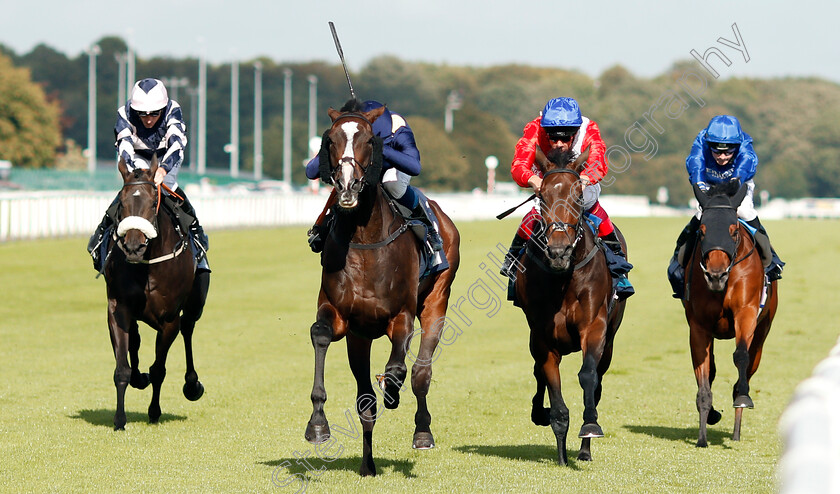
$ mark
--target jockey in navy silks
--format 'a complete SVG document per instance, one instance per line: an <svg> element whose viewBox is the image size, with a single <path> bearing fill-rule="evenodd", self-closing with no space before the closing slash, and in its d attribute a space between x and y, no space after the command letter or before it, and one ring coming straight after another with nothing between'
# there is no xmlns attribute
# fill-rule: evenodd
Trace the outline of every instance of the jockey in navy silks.
<svg viewBox="0 0 840 494"><path fill-rule="evenodd" d="M770 245L769 238L765 229L761 224L754 206L753 197L755 186L753 179L757 169L758 159L752 145L753 141L750 135L743 131L737 118L729 115L719 115L712 118L707 127L699 132L694 141L689 155L685 161L690 183L705 192L713 185L728 181L738 181L747 186L747 193L737 210L738 217L748 224L755 231L756 243L759 250L770 248L770 253L762 252L762 257L771 260L765 269L768 281L780 280L784 264ZM675 251L668 269L668 276L673 288L675 298L683 298L683 291L685 272L684 265L679 261L681 248L685 245L690 249L694 244L702 212L698 205L698 211L678 237Z"/></svg>

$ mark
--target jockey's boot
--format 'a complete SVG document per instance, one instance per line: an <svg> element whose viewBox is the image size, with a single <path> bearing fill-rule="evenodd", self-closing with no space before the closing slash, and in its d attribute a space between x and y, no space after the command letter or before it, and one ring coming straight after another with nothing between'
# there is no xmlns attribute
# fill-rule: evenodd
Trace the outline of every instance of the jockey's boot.
<svg viewBox="0 0 840 494"><path fill-rule="evenodd" d="M601 237L602 242L609 248L611 252L622 259L619 260L612 260L608 259L608 264L612 277L616 279L616 294L618 298L623 300L635 293L635 291L627 276L627 272L633 267L626 261L626 254L623 250L620 242L614 230L613 232Z"/></svg>
<svg viewBox="0 0 840 494"><path fill-rule="evenodd" d="M696 216L692 216L687 226L681 232L676 242L675 250L667 271L668 277L674 292L673 297L681 300L684 296L685 267L679 261L679 254L683 246L692 247L696 240L696 235L701 221Z"/></svg>
<svg viewBox="0 0 840 494"><path fill-rule="evenodd" d="M319 253L323 251L327 234L328 234L333 212L332 207L336 200L337 192L333 189L327 201L323 210L319 215L312 227L307 231L308 239L308 243L312 252Z"/></svg>
<svg viewBox="0 0 840 494"><path fill-rule="evenodd" d="M202 253L197 253L197 260L203 257L209 249L209 239L199 221L195 211L189 200L183 190L179 188L175 192L183 197L183 202L180 206L181 210L192 219L188 226L189 233L191 234L198 245Z"/></svg>
<svg viewBox="0 0 840 494"><path fill-rule="evenodd" d="M416 219L422 221L427 227L427 233L426 238L431 248L433 253L441 250L443 246L443 241L438 230L438 223L434 214L430 207L427 209L418 199L416 206L412 209L411 214L412 219Z"/></svg>
<svg viewBox="0 0 840 494"><path fill-rule="evenodd" d="M87 251L91 255L94 269L98 272L102 271L102 265L103 261L100 250L101 246L109 227L115 223L117 218L117 211L119 207L119 193L115 198L107 209L105 214L89 240Z"/></svg>
<svg viewBox="0 0 840 494"><path fill-rule="evenodd" d="M516 234L513 239L507 253L506 253L504 262L500 270L500 274L506 277L513 279L515 278L515 273L519 267L515 268L513 267L518 264L518 257L521 250L525 247L527 240Z"/></svg>
<svg viewBox="0 0 840 494"><path fill-rule="evenodd" d="M769 236L763 226L760 222L758 216L752 220L748 221L747 223L756 230L756 243L759 249L766 249L769 247L771 259L770 264L765 269L768 281L774 281L782 278L782 272L785 264L778 256L770 243Z"/></svg>

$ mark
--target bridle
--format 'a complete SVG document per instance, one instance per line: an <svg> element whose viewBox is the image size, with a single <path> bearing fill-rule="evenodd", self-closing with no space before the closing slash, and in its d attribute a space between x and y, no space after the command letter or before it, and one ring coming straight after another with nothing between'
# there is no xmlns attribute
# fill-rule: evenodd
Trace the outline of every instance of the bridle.
<svg viewBox="0 0 840 494"><path fill-rule="evenodd" d="M546 231L543 233L546 239L554 232L560 230L571 240L571 249L574 250L582 238L584 234L582 218L582 212L579 212L577 222L573 223L568 223L560 221L556 221L546 224ZM573 170L564 168L548 170L543 177L543 181L549 175L557 173L568 173L574 175L579 181L580 175ZM541 206L546 205L541 193L538 196ZM574 239L569 233L569 229L573 229L574 235Z"/></svg>
<svg viewBox="0 0 840 494"><path fill-rule="evenodd" d="M369 142L372 148L368 162L364 164L353 156L343 156L338 159L337 164L342 165L348 164L359 168L362 172L362 176L358 178L353 178L346 187L338 185L341 183L338 179L341 172L341 166L338 166L331 170L328 175L332 183L340 192L344 190L349 190L359 195L364 189L365 185L376 185L379 181L380 176L372 177L375 168L381 169L381 167L374 167L374 160L376 156L376 135ZM337 127L341 121L352 119L360 120L365 123L372 129L372 123L363 114L353 112L343 114L335 120L327 134ZM332 142L327 135L325 141L328 146ZM326 163L328 167L331 165Z"/></svg>
<svg viewBox="0 0 840 494"><path fill-rule="evenodd" d="M183 201L185 199L164 184L156 185L153 181L147 180L138 180L124 183L122 189L132 186L152 186L155 191L153 204L155 213L153 221L149 222L153 227L155 232L159 232L158 223L158 215L160 210L162 190L165 189L173 196ZM185 250L187 243L183 238L182 233L182 239L179 243L178 247L172 252L156 258L148 260L143 259L134 264L154 264L175 258ZM113 234L115 245L120 242L124 242L124 236L119 236L115 227ZM144 247L148 248L150 242L152 238L145 236Z"/></svg>
<svg viewBox="0 0 840 494"><path fill-rule="evenodd" d="M728 255L730 262L724 273L728 276L735 265L743 261L749 257L755 249L755 244L742 258L737 258L737 253L741 244L742 236L739 232L734 248L731 252L723 247L717 246L704 250L702 246L702 239L699 243L700 255L699 264L702 271L705 275L709 273L705 263L706 254L715 250L722 250ZM717 209L737 211L737 208L730 205L713 205L705 207L703 211ZM738 224L737 213L735 223L740 228Z"/></svg>

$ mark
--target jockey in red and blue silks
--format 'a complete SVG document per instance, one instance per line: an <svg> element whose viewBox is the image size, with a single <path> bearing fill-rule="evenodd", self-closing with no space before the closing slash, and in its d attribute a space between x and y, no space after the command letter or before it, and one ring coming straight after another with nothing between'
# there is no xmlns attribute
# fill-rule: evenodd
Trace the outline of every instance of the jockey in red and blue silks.
<svg viewBox="0 0 840 494"><path fill-rule="evenodd" d="M700 131L694 140L690 153L685 161L690 183L706 192L710 186L736 179L747 186L747 193L737 210L738 217L742 219L755 230L760 248L764 239L758 238L762 235L769 241L766 231L759 221L753 198L755 186L753 179L757 169L758 159L752 145L753 141L750 135L743 131L737 118L729 115L719 115L712 118L706 128ZM683 298L684 268L678 260L678 254L683 245L693 245L702 212L698 205L698 210L677 240L676 250L669 266L668 273L676 298ZM784 264L770 246L772 261L766 269L769 282L780 278Z"/></svg>
<svg viewBox="0 0 840 494"><path fill-rule="evenodd" d="M421 171L420 153L417 147L414 134L407 122L401 115L392 112L386 107L382 115L372 123L372 132L383 139L383 169L382 186L386 193L397 202L411 211L412 218L422 220L428 227L428 241L433 252L439 251L442 247L442 240L440 236L438 223L423 194L409 184L411 177L419 175ZM334 202L331 196L319 218L309 231L309 247L316 253L322 251L325 238L323 224ZM311 180L319 178L319 156L317 155L306 164L306 176ZM362 103L356 101L360 106L357 111L366 112L385 106L377 101L369 100ZM349 111L350 107L346 106L340 111Z"/></svg>
<svg viewBox="0 0 840 494"><path fill-rule="evenodd" d="M573 150L577 156L588 147L589 155L581 174L583 209L590 218L594 217L598 230L598 235L616 254L625 257L609 216L598 201L601 189L600 182L609 171L605 156L606 147L596 122L582 115L577 101L569 97L559 97L549 101L539 116L525 125L522 136L517 143L511 167L511 176L520 187L531 187L538 193L542 182L542 174L535 162L537 145L547 155L552 149ZM501 271L504 276L512 277L514 261L532 234L541 217L536 205L524 218L513 239ZM624 275L618 286L620 295L629 296L634 290Z"/></svg>

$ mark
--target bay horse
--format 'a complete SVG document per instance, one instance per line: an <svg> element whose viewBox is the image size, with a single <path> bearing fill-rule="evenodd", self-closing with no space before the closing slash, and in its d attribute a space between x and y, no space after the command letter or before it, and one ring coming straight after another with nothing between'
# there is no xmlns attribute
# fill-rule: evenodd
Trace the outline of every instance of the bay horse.
<svg viewBox="0 0 840 494"><path fill-rule="evenodd" d="M329 108L332 125L324 135L320 156L321 178L334 186L337 199L334 228L327 236L322 256L322 280L318 297L316 322L311 326L311 339L315 353L315 374L311 397L313 410L304 435L310 443L319 444L330 439L330 429L324 410L326 395L324 384L325 357L330 344L346 337L349 364L357 385L356 409L363 428L363 454L359 473L363 476L377 475L372 453L372 432L377 416L376 398L369 373L372 340L385 336L391 340L391 352L383 375L378 375L379 386L384 392L384 406L391 410L399 406L399 394L407 375L405 359L413 334L415 317L419 317L421 325L421 343L412 368L411 385L417 401L413 447L417 449L430 449L435 445L430 426L431 418L426 399L430 385L433 355L443 328L451 286L459 264L459 233L454 224L434 201L428 201L437 216L449 268L420 280L420 247L414 235L406 232L406 222L395 210L381 187L382 163L382 140L373 134L371 124L384 112L384 106L364 113L358 100L351 100L339 111Z"/></svg>
<svg viewBox="0 0 840 494"><path fill-rule="evenodd" d="M626 300L614 300L611 276L604 253L586 221L582 205L580 173L588 157L588 148L575 160L573 152L550 151L548 159L538 149L536 163L544 175L538 196L541 206L541 228L531 236L519 261L515 285L516 300L525 314L530 330L530 351L535 363L534 367L537 389L532 401L532 420L536 425L551 426L556 438L559 465L567 464L566 440L569 426L569 410L562 397L559 366L562 356L581 351L582 365L578 374L584 402L583 423L578 436L583 439L577 460L591 461L590 439L604 435L598 421L597 406L601 397L602 379L611 362L614 337L623 318ZM623 236L616 226L616 233L626 253L627 247ZM544 395L547 386L551 408L544 408Z"/></svg>
<svg viewBox="0 0 840 494"><path fill-rule="evenodd" d="M715 378L716 369L713 350L715 339L735 339L734 363L738 371L738 377L732 392L735 417L733 440L740 440L741 419L743 408L753 408L754 404L749 395L749 382L759 365L763 345L768 334L778 305L777 281L773 281L765 288L764 268L753 237L737 217L737 209L747 193L747 185L738 186L739 181L731 181L712 187L707 193L695 185L694 192L702 210L697 242L693 248L686 272L684 310L690 330L690 349L698 388L696 404L699 415L699 435L696 447L707 447L707 424L716 424L721 418L721 413L713 408L711 386Z"/></svg>
<svg viewBox="0 0 840 494"><path fill-rule="evenodd" d="M166 371L165 363L170 347L180 331L184 340L187 366L183 394L191 401L199 400L204 390L193 365L192 336L196 321L201 317L209 286L209 272L204 270L197 273L186 232L179 231L168 213L161 206L160 190L153 181L159 163L155 155L149 168L129 170L122 158L117 166L124 182L118 197L119 209L114 238L116 245L105 260L104 275L106 280L108 304L107 315L111 341L116 362L114 381L117 392L117 405L114 420L114 430L124 430L126 422L124 399L127 386L143 389L152 383L153 391L148 413L150 423L157 423L161 415L159 398ZM140 373L138 353L140 342L138 320L156 330L155 359L148 373Z"/></svg>

